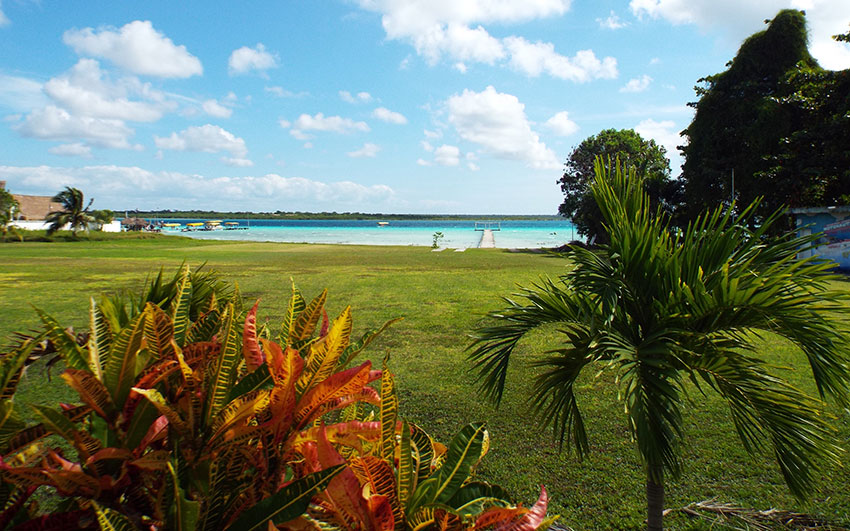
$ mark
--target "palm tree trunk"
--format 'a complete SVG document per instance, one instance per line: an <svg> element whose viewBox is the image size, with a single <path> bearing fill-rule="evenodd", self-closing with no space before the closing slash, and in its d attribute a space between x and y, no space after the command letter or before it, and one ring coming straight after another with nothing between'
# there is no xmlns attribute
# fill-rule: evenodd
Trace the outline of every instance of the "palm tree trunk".
<svg viewBox="0 0 850 531"><path fill-rule="evenodd" d="M663 527L664 494L663 467L659 465L651 465L648 469L646 486L647 504L647 529L650 531L661 531ZM653 476L657 477L659 482L653 481Z"/></svg>

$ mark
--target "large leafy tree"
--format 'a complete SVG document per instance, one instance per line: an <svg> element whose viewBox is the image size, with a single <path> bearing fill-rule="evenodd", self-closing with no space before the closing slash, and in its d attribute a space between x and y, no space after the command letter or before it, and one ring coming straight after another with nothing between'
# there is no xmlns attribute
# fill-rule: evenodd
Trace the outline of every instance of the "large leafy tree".
<svg viewBox="0 0 850 531"><path fill-rule="evenodd" d="M606 175L606 168L598 162L592 192L600 207L612 241L597 253L574 247L569 253L575 267L557 281L547 279L518 295L522 299L491 315L497 322L477 329L471 355L487 394L498 401L501 397L512 352L523 337L542 326L555 324L563 335L563 345L534 364L542 371L534 378L532 400L542 420L582 456L588 451L588 439L576 392L578 378L583 372L613 371L632 437L645 466L649 529L661 529L665 480L677 478L683 469L684 411L692 385L704 393L714 392L727 401L735 429L747 451L771 450L792 493L802 498L809 492L823 461L837 462L839 451L819 399L809 396L780 377L754 342L761 333L779 334L804 352L822 400L828 394L846 405L850 388L850 357L839 325L842 293L829 290L828 265L813 258L797 260L795 254L813 240L788 233L768 243L765 235L779 216L769 217L755 231L746 227L755 204L736 217L729 209L716 208L679 233L670 232L668 216L650 214L649 199L634 172Z"/></svg>
<svg viewBox="0 0 850 531"><path fill-rule="evenodd" d="M558 209L560 214L571 219L579 234L600 244L608 241L607 233L603 227L601 213L590 191L590 184L593 180L595 158L601 157L610 162L618 159L623 163L634 167L640 176L645 178L645 185L655 204L659 203L668 204L675 202L675 183L670 180L670 167L665 148L656 144L654 140L646 140L633 130L606 129L582 141L572 152L566 162L564 174L558 182L565 196L564 200Z"/></svg>
<svg viewBox="0 0 850 531"><path fill-rule="evenodd" d="M804 88L809 82L805 77L823 72L807 49L807 33L805 15L798 10L784 10L779 12L766 29L747 38L726 71L698 80L704 84L695 88L700 100L691 104L696 110L693 121L684 132L688 140L682 150L685 157L682 174L688 215L692 219L705 209L737 200L738 204L748 205L757 197L763 196L755 220L765 217L783 205L802 206L816 204L823 200L823 194L814 189L819 186L821 171L801 175L796 167L789 171L778 171L777 166L792 162L813 146L805 144L815 138L829 142L828 125L806 132L806 128L818 122L806 107L811 104L817 107L830 104L819 99L826 94ZM797 73L806 73L801 77L793 77Z"/></svg>
<svg viewBox="0 0 850 531"><path fill-rule="evenodd" d="M79 229L87 229L89 225L93 220L89 212L93 199L86 205L82 191L71 187L67 187L52 198L52 201L62 204L63 209L59 211L51 212L47 215L46 220L50 225L47 230L48 235L52 234L59 230L66 225L69 225L75 237Z"/></svg>

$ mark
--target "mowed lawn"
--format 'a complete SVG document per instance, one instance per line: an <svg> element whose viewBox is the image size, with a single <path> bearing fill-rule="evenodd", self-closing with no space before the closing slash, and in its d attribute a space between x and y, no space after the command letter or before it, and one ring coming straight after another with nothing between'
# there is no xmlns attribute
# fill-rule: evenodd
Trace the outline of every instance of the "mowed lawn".
<svg viewBox="0 0 850 531"><path fill-rule="evenodd" d="M481 399L466 357L469 333L488 311L502 307L501 297L516 291L517 284L528 286L542 275L557 276L568 268L567 260L552 255L491 249L435 252L423 247L378 247L261 243L224 243L162 236L151 239L0 244L0 342L6 344L12 331L24 331L39 326L33 306L46 310L64 324L85 327L89 297L125 289L139 290L147 277L162 267L171 275L182 262L217 270L237 284L248 302L261 297L260 318L277 328L289 295L291 277L309 299L325 288L329 289L329 312L338 313L348 304L354 309L355 335L394 317L404 317L371 346L367 355L378 364L387 353L400 391L402 414L444 443L467 422L487 421L493 444L478 473L508 489L518 500L531 505L543 483L551 494L550 512L562 515L562 524L578 529L641 528L645 509L644 477L628 431L612 377L588 373L579 392L591 442L591 454L581 462L569 454L531 414L526 400L533 374L530 363L558 344L555 330L542 331L527 340L515 354L503 403L498 409ZM722 402L694 391L687 414L686 466L681 480L668 483L668 509L710 499L760 509L777 508L815 514L838 524L850 525L850 468L828 469L808 502L800 503L789 494L769 452L752 458L741 447ZM814 392L804 357L786 342L766 337L761 351L779 367L778 371L808 392ZM54 403L75 398L56 375L49 382L39 364L28 371L16 400ZM850 446L850 415L831 405L838 435L844 446ZM711 522L672 513L665 523L676 529L709 528Z"/></svg>

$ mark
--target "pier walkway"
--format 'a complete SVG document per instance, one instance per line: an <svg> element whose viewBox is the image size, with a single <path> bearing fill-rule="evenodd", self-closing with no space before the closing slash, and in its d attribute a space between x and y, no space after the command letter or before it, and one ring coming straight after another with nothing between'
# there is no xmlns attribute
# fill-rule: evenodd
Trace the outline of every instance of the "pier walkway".
<svg viewBox="0 0 850 531"><path fill-rule="evenodd" d="M478 246L480 248L496 248L494 237L493 230L489 229L484 229Z"/></svg>

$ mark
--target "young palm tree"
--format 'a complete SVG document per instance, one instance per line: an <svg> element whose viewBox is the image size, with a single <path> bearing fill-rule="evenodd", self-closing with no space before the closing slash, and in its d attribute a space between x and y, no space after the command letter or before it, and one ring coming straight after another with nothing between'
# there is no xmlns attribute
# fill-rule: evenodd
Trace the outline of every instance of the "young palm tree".
<svg viewBox="0 0 850 531"><path fill-rule="evenodd" d="M45 219L50 225L47 230L48 235L52 234L60 229L67 224L69 224L75 238L79 229L87 229L92 220L88 210L94 200L92 200L84 207L85 202L82 192L78 189L70 187L66 188L53 197L52 201L62 204L63 210L49 213Z"/></svg>
<svg viewBox="0 0 850 531"><path fill-rule="evenodd" d="M690 382L704 392L715 391L728 402L734 426L745 448L752 453L765 446L771 448L790 491L799 497L807 495L822 461L836 461L840 449L833 443L833 432L821 412L822 402L801 392L770 370L769 360L756 349L754 340L760 332L774 333L793 341L805 354L822 399L828 394L846 404L850 380L850 360L837 318L842 295L828 289L828 264L812 258L796 260L797 252L814 241L789 234L768 242L764 235L779 216L774 215L753 232L746 228L752 205L737 217L720 209L706 214L680 233L672 234L666 216L649 212L649 201L634 173L612 172L597 161L593 192L604 216L612 242L597 253L575 247L569 253L575 267L558 281L546 280L518 295L525 299L491 315L498 323L477 329L470 352L484 390L497 401L501 398L511 355L520 338L543 325L556 323L564 335L564 346L535 364L542 371L534 378L532 400L545 423L553 425L557 435L581 455L588 451L587 435L575 392L575 383L584 369L614 371L631 432L645 466L649 529L661 529L665 478L677 479L682 468L683 409Z"/></svg>

